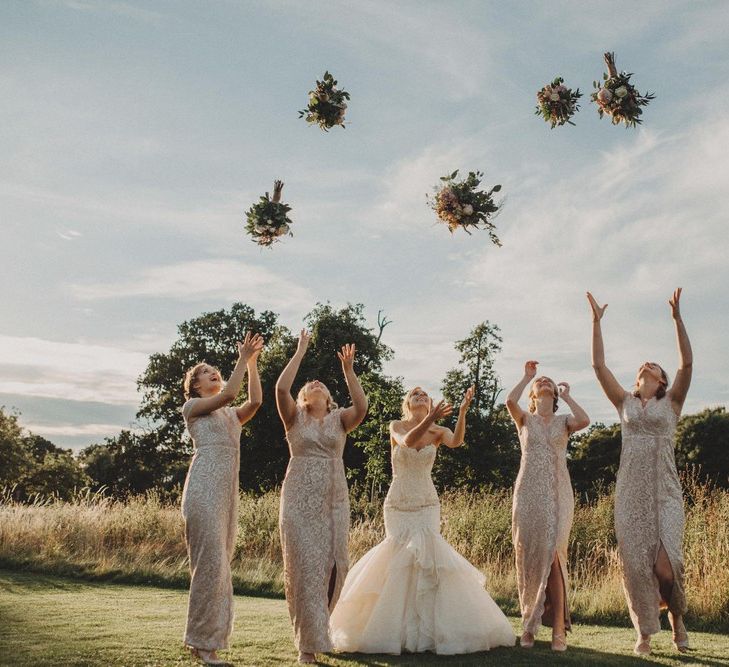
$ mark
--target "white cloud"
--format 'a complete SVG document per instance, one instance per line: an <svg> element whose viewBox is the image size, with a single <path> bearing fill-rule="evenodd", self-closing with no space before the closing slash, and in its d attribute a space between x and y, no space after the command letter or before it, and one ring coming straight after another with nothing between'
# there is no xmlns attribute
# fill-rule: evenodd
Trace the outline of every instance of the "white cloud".
<svg viewBox="0 0 729 667"><path fill-rule="evenodd" d="M142 271L139 278L113 283L99 283L92 285L74 285L70 288L76 297L83 300L109 299L125 297L170 298L185 300L193 300L213 298L229 301L244 300L251 305L278 311L304 311L315 301L308 289L297 283L289 281L265 268L227 259L208 259L148 268Z"/></svg>
<svg viewBox="0 0 729 667"><path fill-rule="evenodd" d="M30 337L20 337L0 335L0 393L81 401L91 401L115 404L137 404L136 380L146 367L148 359L146 354L103 345L61 342Z"/></svg>
<svg viewBox="0 0 729 667"><path fill-rule="evenodd" d="M93 423L83 424L61 423L49 424L51 423L23 423L23 427L32 433L40 435L50 440L57 436L72 437L81 437L100 440L105 437L118 434L122 429L130 429L130 424L101 424Z"/></svg>

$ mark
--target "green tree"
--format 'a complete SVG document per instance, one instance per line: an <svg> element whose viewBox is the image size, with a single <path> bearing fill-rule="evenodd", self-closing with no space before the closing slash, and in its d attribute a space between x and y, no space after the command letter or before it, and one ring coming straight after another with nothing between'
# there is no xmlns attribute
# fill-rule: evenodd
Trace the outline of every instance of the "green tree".
<svg viewBox="0 0 729 667"><path fill-rule="evenodd" d="M620 458L621 444L621 428L619 424L608 426L598 422L591 425L588 430L573 436L568 447L568 466L575 491L590 499L596 497L602 491L615 483Z"/></svg>
<svg viewBox="0 0 729 667"><path fill-rule="evenodd" d="M35 466L36 462L28 448L22 427L18 424L18 415L13 413L7 413L3 405L0 409L0 488L7 487L9 488L19 484L23 478L29 474Z"/></svg>
<svg viewBox="0 0 729 667"><path fill-rule="evenodd" d="M230 309L206 313L178 326L178 337L168 352L153 355L138 383L142 396L138 417L147 421L149 432L143 436L125 435L122 443L115 438L100 446L110 448L103 452L96 447L85 455L86 469L98 485L104 484L115 490L137 489L147 483L168 488L183 482L192 446L185 436L180 408L184 402L182 383L185 370L203 360L218 367L226 377L231 373L236 357L235 342L242 339L246 331L260 332L267 344L258 361L264 392L263 404L253 420L244 426L241 437L241 487L247 490L264 491L282 482L289 456L285 435L276 410L274 389L277 378L296 348L296 338L289 329L278 323L278 315L267 310L258 315L247 305L236 303ZM392 351L380 342L380 337L366 323L363 306L358 304L336 309L329 304L317 304L304 320L312 335L312 340L293 389L294 395L307 380L319 379L328 386L336 403L345 404L350 400L336 351L345 343L354 342L357 347L355 369L363 378L379 412L370 414L358 431L350 435L344 458L350 479L362 485L371 485L371 471L380 470L377 466L368 467L369 452L374 450L375 428L367 422L373 418L382 419L393 413L389 402L401 386L383 374L381 364L392 356ZM135 469L134 479L123 471ZM246 397L245 383L239 401ZM112 466L104 473L103 466Z"/></svg>
<svg viewBox="0 0 729 667"><path fill-rule="evenodd" d="M697 469L700 479L714 483L723 488L729 488L729 416L723 406L715 408L708 408L696 414L683 416L678 422L676 436L676 459L679 470Z"/></svg>
<svg viewBox="0 0 729 667"><path fill-rule="evenodd" d="M28 432L20 426L17 414L8 414L0 407L0 488L12 488L14 497L19 500L26 500L31 494L52 495L65 499L71 498L75 489L81 488L87 485L89 481L80 464L71 451L60 448L41 436Z"/></svg>
<svg viewBox="0 0 729 667"><path fill-rule="evenodd" d="M504 487L513 484L519 464L519 446L515 431L502 405L497 405L497 399L502 389L494 367L496 356L501 350L502 340L498 326L486 321L473 328L466 338L456 342L455 348L460 354L458 365L447 373L442 385L443 396L454 406L454 413L450 426L454 426L458 408L467 388L474 384L474 399L467 415L465 443L463 447L453 450L441 448L434 469L434 478L441 488L464 486L475 488L491 485Z"/></svg>

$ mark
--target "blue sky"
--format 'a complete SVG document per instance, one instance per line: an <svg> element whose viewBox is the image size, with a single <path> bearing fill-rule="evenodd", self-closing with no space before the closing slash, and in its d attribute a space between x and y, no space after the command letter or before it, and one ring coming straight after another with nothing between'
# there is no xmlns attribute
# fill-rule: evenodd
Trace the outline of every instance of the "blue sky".
<svg viewBox="0 0 729 667"><path fill-rule="evenodd" d="M729 402L729 361L724 340L729 329L728 126L725 119L729 96L729 3L722 2L169 2L73 0L11 1L0 4L0 222L5 242L0 247L4 316L0 322L0 404L20 408L24 425L62 445L79 448L131 425L138 402L136 381L151 353L168 350L179 322L239 300L277 313L295 330L316 301L363 302L373 323L380 308L393 320L384 337L397 354L387 370L434 392L457 357L452 344L485 318L501 327L505 346L496 366L507 388L520 378L524 359L537 358L544 373L570 384L594 420L614 421L613 409L601 393L590 369L587 288L609 304L604 325L608 363L626 386L643 360L656 360L675 374L676 352L667 299L676 285L684 288L683 313L697 358L687 412ZM503 248L491 246L485 233L449 235L426 206L425 197L440 176L456 169L485 171L485 184L502 183L505 206L497 222ZM657 93L639 130L626 130L599 119L588 97L606 50L615 50L618 67L633 72L637 88ZM243 236L243 212L276 178L283 179L296 234L267 252ZM297 118L308 91L327 68L351 94L347 127L325 134ZM550 128L533 114L537 89L558 74L585 93L575 127Z"/></svg>

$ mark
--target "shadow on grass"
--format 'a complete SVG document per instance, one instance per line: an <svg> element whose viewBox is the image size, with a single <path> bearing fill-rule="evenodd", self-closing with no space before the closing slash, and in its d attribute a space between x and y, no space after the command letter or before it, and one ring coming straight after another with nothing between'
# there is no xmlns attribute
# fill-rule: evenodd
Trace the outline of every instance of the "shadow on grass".
<svg viewBox="0 0 729 667"><path fill-rule="evenodd" d="M621 667L629 665L666 664L658 659L667 657L663 655L654 657L617 654L581 647L570 647L567 652L559 653L551 651L548 642L536 642L534 649L506 648L499 648L484 652L462 655L446 656L429 653L405 654L398 656L386 654L332 654L340 662L377 667L393 665L415 665L432 664L461 666L491 664L506 665L604 665L610 667ZM715 666L719 664L727 664L725 655L706 655L698 657L690 653L682 654L675 653L670 656L672 660L691 665L700 665Z"/></svg>

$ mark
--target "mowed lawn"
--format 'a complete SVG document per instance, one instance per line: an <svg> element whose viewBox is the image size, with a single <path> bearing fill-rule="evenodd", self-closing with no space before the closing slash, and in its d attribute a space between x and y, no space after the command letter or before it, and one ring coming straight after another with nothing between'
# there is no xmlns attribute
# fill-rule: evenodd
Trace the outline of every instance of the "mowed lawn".
<svg viewBox="0 0 729 667"><path fill-rule="evenodd" d="M136 586L84 582L37 574L0 571L0 664L24 666L189 665L194 664L181 647L187 597L185 591ZM422 654L399 657L354 655L324 656L320 664L348 666L363 665L409 665L432 664L455 665L635 665L639 664L676 665L729 665L729 638L720 634L692 633L693 651L681 656L672 650L668 631L654 639L654 654L648 658L635 658L631 652L633 634L632 629L579 625L570 637L570 648L564 655L550 652L545 630L535 649L503 648L484 653L450 657ZM281 600L237 596L235 630L230 651L225 652L226 659L238 666L294 664L296 659L285 603ZM513 618L514 628L518 628L517 619Z"/></svg>

